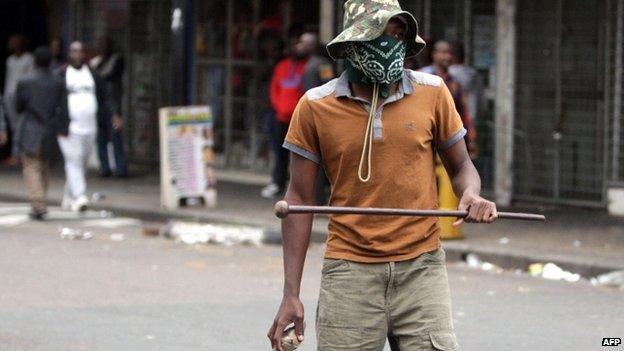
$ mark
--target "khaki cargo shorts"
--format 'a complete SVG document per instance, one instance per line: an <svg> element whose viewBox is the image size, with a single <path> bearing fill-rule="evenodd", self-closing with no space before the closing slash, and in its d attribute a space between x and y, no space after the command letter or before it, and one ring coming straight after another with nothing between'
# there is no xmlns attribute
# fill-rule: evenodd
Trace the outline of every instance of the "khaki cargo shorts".
<svg viewBox="0 0 624 351"><path fill-rule="evenodd" d="M445 263L445 253L441 248L408 261L384 263L358 263L344 260L324 259L316 322L318 351L349 350L382 351L387 338L393 351L446 350L458 350L458 345L453 330L449 287Z"/></svg>

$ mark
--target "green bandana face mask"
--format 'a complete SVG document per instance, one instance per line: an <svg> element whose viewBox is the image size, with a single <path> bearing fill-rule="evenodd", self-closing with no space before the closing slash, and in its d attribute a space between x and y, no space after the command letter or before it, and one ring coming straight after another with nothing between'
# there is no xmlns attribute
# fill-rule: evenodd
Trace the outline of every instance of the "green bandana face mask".
<svg viewBox="0 0 624 351"><path fill-rule="evenodd" d="M346 53L347 57L346 66L349 82L367 85L379 84L380 95L384 98L388 98L389 90L388 84L399 81L402 77L404 61L406 50L406 43L388 35L383 35L373 40L365 42L352 42L347 45Z"/></svg>

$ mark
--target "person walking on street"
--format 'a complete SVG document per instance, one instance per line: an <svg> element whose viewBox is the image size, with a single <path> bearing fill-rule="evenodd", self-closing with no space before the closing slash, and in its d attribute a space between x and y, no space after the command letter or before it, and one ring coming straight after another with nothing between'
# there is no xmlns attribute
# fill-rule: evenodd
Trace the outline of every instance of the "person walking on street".
<svg viewBox="0 0 624 351"><path fill-rule="evenodd" d="M18 159L17 144L16 135L19 128L20 118L19 114L15 109L15 95L18 82L23 78L33 72L34 68L34 60L32 55L26 51L26 37L19 35L14 35L9 38L8 45L8 50L11 54L6 61L6 70L4 88L5 113L7 118L12 137L11 163L16 164Z"/></svg>
<svg viewBox="0 0 624 351"><path fill-rule="evenodd" d="M2 95L0 95L0 147L3 147L7 142L8 141L7 128L4 109L4 101Z"/></svg>
<svg viewBox="0 0 624 351"><path fill-rule="evenodd" d="M467 131L466 140L471 159L475 159L477 154L476 133L465 93L457 80L450 74L449 69L453 62L453 47L450 42L443 40L439 40L434 43L432 53L432 64L421 69L421 71L430 74L436 75L442 78L451 93L457 110Z"/></svg>
<svg viewBox="0 0 624 351"><path fill-rule="evenodd" d="M460 201L459 210L469 210L468 217L456 220L456 226L464 221L492 223L497 217L496 205L480 196L480 177L470 159L464 140L466 130L455 107L453 98L441 77L403 69L404 58L416 55L426 44L418 35L417 22L411 14L401 9L397 0L347 0L345 4L344 30L326 47L333 59L346 59L346 70L340 77L307 92L300 100L294 112L284 146L292 154L291 179L284 200L293 205L312 205L314 200L314 181L321 164L332 183L330 206L437 209L437 189L434 168L436 150L440 154ZM450 296L444 252L441 248L438 219L434 217L388 217L339 214L330 217L316 318L318 351L347 350L382 351L387 338L393 350L458 350L453 327ZM313 215L302 214L283 218L284 287L282 301L267 335L277 351L282 351L281 338L284 328L293 323L299 341L303 340L304 310L299 295L304 262L309 242Z"/></svg>
<svg viewBox="0 0 624 351"><path fill-rule="evenodd" d="M63 208L75 211L85 211L89 203L86 193L86 168L88 159L93 147L98 129L110 123L111 113L111 106L105 84L96 72L92 71L86 63L83 45L80 41L72 42L69 48L69 65L60 73L66 89L66 98L63 102L69 118L68 136L59 136L58 141L65 162L66 184L62 204Z"/></svg>
<svg viewBox="0 0 624 351"><path fill-rule="evenodd" d="M49 68L53 55L48 47L38 47L34 52L34 57L36 70L32 75L23 79L18 83L15 97L15 110L23 116L17 135L17 147L22 165L24 179L28 188L31 205L31 217L38 220L42 220L47 212L45 196L47 191L49 150L47 144L54 134L61 136L67 135L68 122L66 114L62 113L61 103L65 93L64 86L51 72Z"/></svg>
<svg viewBox="0 0 624 351"><path fill-rule="evenodd" d="M101 167L99 176L106 177L112 176L108 151L108 143L112 142L114 151L116 176L124 178L128 176L128 171L126 157L122 135L123 127L122 113L121 111L123 92L123 83L124 63L121 55L113 51L113 42L109 37L105 37L100 40L99 49L99 55L93 58L90 62L90 66L97 71L100 76L105 82L114 109L111 123L107 125L101 125L98 134L97 142L99 159Z"/></svg>
<svg viewBox="0 0 624 351"><path fill-rule="evenodd" d="M310 53L307 47L298 40L294 46L292 55L278 62L274 70L270 86L270 98L272 106L275 112L274 137L274 142L281 145L286 135L292 114L300 98L303 94L302 79L308 60ZM289 155L287 150L279 148L276 152L275 163L272 175L272 182L261 190L261 195L266 198L271 198L283 193L288 179L288 173Z"/></svg>
<svg viewBox="0 0 624 351"><path fill-rule="evenodd" d="M470 115L472 119L472 124L476 129L478 118L480 117L485 106L484 95L484 84L483 79L480 74L476 70L465 63L465 54L463 45L457 43L453 45L453 64L448 68L448 72L451 76L460 86L466 98L467 106Z"/></svg>

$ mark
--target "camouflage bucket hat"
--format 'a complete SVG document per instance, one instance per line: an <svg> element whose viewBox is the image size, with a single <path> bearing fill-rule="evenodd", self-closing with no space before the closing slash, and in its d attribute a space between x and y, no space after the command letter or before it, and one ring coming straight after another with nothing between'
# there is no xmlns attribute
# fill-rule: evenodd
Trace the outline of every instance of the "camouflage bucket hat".
<svg viewBox="0 0 624 351"><path fill-rule="evenodd" d="M360 41L370 41L382 35L389 20L395 16L399 16L403 18L407 24L407 32L405 38L407 46L406 57L411 57L416 55L424 48L425 44L424 40L418 35L418 25L416 19L408 12L402 10L397 0L347 0L344 6L344 28L342 32L327 45L328 52L333 59L343 59L346 57L345 52L345 44L349 42Z"/></svg>

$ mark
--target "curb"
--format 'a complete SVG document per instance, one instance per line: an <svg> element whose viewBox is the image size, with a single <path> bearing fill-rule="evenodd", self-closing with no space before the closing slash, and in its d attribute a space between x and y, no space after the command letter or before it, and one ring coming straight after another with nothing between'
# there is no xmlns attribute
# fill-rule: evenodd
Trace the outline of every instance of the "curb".
<svg viewBox="0 0 624 351"><path fill-rule="evenodd" d="M588 278L613 271L624 269L624 267L610 266L562 255L557 256L539 255L527 252L517 253L472 246L460 240L452 240L450 241L443 241L442 245L446 253L447 261L452 262L465 261L466 256L471 253L479 256L481 260L489 262L501 268L511 270L520 269L525 271L530 264L539 262L543 263L551 262L568 271L579 274L583 277ZM90 207L94 210L103 210L112 212L117 215L131 217L147 221L165 222L172 219L202 222L216 222L226 224L254 226L263 228L265 235L263 243L271 245L282 245L281 227L279 223L269 224L261 220L255 220L248 216L226 216L222 214L207 212L200 214L188 214L157 209L149 209L93 203ZM321 225L314 225L311 234L310 243L324 244L326 240L326 228ZM11 201L28 202L28 197L6 193L0 195L0 201ZM60 201L56 199L49 199L49 205L60 205Z"/></svg>

